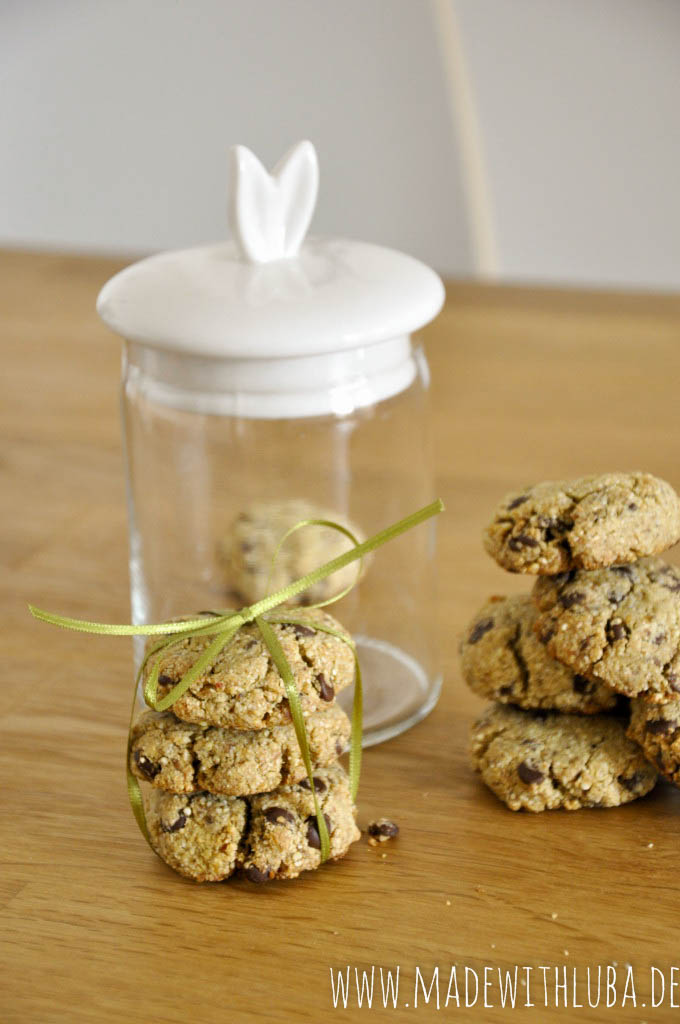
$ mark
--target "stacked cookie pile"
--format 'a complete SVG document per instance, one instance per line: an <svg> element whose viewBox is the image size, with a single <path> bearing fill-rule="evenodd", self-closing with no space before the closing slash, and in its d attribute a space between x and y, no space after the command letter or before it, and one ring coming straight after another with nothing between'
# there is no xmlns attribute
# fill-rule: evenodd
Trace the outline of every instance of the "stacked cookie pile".
<svg viewBox="0 0 680 1024"><path fill-rule="evenodd" d="M320 865L320 842L313 796L297 742L283 680L276 669L254 623L243 627L223 650L210 670L200 675L168 713L146 712L134 726L130 749L130 769L144 784L145 813L152 844L163 860L180 874L198 881L220 881L241 870L253 882L293 877ZM348 779L337 759L346 748L350 733L350 721L335 701L335 695L354 681L354 659L349 645L316 627L327 626L347 636L339 622L319 609L295 610L295 618L304 624L271 624L293 672L304 714L314 772L313 785L330 835L330 859L339 859L359 837ZM165 695L188 672L214 637L184 638L180 647L167 649L160 662L159 695Z"/></svg>
<svg viewBox="0 0 680 1024"><path fill-rule="evenodd" d="M471 761L489 787L513 810L616 806L645 795L654 787L658 771L680 784L680 570L656 556L680 540L680 500L669 483L644 473L613 473L563 482L543 483L506 496L485 533L485 549L507 571L539 576L530 595L490 599L469 625L460 647L464 679L474 692L495 701L472 727Z"/></svg>

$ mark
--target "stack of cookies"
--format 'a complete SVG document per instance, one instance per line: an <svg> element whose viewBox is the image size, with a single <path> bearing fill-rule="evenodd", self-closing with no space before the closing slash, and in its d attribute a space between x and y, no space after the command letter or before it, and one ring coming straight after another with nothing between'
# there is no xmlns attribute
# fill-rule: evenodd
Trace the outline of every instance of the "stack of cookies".
<svg viewBox="0 0 680 1024"><path fill-rule="evenodd" d="M177 872L196 881L220 881L241 870L253 882L293 877L320 865L320 841L312 793L297 742L283 680L276 669L254 623L243 627L223 650L209 671L202 673L168 713L145 712L134 726L130 750L130 769L144 784L145 811L152 844L163 860ZM316 627L326 626L348 636L340 624L323 610L295 610L301 624L272 624L293 673L304 715L314 771L313 786L330 835L330 859L340 859L359 837L348 778L338 759L348 745L350 721L335 701L335 695L354 681L354 658L349 645ZM163 697L187 673L214 637L187 638L163 654L160 665L159 694Z"/></svg>
<svg viewBox="0 0 680 1024"><path fill-rule="evenodd" d="M656 556L680 540L680 499L668 482L640 473L617 473L539 484L506 496L485 533L486 551L507 571L539 576L530 595L491 598L470 623L461 645L462 674L473 692L495 701L472 727L471 758L486 784L513 810L617 806L647 794L654 786L659 772L680 784L680 570Z"/></svg>

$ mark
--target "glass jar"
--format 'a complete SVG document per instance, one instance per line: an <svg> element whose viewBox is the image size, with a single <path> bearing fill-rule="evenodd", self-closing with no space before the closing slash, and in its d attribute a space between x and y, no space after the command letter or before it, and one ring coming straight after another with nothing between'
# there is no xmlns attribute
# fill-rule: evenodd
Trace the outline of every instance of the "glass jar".
<svg viewBox="0 0 680 1024"><path fill-rule="evenodd" d="M123 359L122 408L128 483L132 620L135 624L160 621L193 612L246 605L351 547L351 541L323 526L306 526L285 542L268 583L275 545L292 522L312 517L340 521L362 540L431 501L434 496L427 405L429 371L422 347L389 324L413 326L412 301L428 285L427 312L441 305L441 285L435 274L406 256L359 243L309 241L300 254L263 265L248 263L233 244L163 255L130 267L104 288L98 307L103 318L126 338ZM360 577L350 593L329 609L355 636L364 678L364 743L371 744L395 735L423 717L437 701L442 679L427 609L435 571L435 524L431 521L395 539L366 560L338 572L312 600L328 596ZM412 273L412 291L389 297L395 266ZM220 317L205 314L219 287ZM375 323L388 323L376 341ZM326 314L334 329L321 329ZM390 317L380 312L389 300ZM339 697L349 707L351 693Z"/></svg>

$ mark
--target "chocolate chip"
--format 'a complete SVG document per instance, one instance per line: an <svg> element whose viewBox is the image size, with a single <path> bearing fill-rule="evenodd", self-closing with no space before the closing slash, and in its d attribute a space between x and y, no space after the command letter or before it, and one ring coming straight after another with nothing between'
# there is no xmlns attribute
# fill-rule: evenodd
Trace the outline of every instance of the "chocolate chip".
<svg viewBox="0 0 680 1024"><path fill-rule="evenodd" d="M319 694L322 700L328 702L332 701L335 695L335 691L333 686L327 682L323 673L319 673L316 677L316 680L319 685Z"/></svg>
<svg viewBox="0 0 680 1024"><path fill-rule="evenodd" d="M499 688L498 692L500 696L509 696L512 692L512 685L504 685Z"/></svg>
<svg viewBox="0 0 680 1024"><path fill-rule="evenodd" d="M249 881L254 883L261 884L269 881L271 876L271 871L268 870L262 871L254 865L251 865L245 869L245 874Z"/></svg>
<svg viewBox="0 0 680 1024"><path fill-rule="evenodd" d="M153 780L158 775L161 770L161 765L153 762L138 751L135 751L133 756L139 771L143 776L149 780Z"/></svg>
<svg viewBox="0 0 680 1024"><path fill-rule="evenodd" d="M283 718L288 721L292 721L292 717L290 709L290 705L288 699L284 697L277 706L277 710L279 710Z"/></svg>
<svg viewBox="0 0 680 1024"><path fill-rule="evenodd" d="M666 634L662 632L656 636L655 636L653 640L654 644L659 645L663 643L666 639Z"/></svg>
<svg viewBox="0 0 680 1024"><path fill-rule="evenodd" d="M264 816L267 821L273 824L276 824L285 822L294 823L295 821L295 817L291 812L284 808L279 806L273 806L268 808L264 812Z"/></svg>
<svg viewBox="0 0 680 1024"><path fill-rule="evenodd" d="M627 565L623 565L621 566L616 566L612 567L611 571L623 575L627 576L629 578L633 578L633 573L631 568Z"/></svg>
<svg viewBox="0 0 680 1024"><path fill-rule="evenodd" d="M547 645L554 636L556 632L555 628L550 628L545 631L538 634L538 639L543 645Z"/></svg>
<svg viewBox="0 0 680 1024"><path fill-rule="evenodd" d="M539 541L521 532L508 540L508 547L513 551L519 551L524 547L539 547Z"/></svg>
<svg viewBox="0 0 680 1024"><path fill-rule="evenodd" d="M507 507L509 511L510 510L514 509L529 499L529 494L524 494L514 499Z"/></svg>
<svg viewBox="0 0 680 1024"><path fill-rule="evenodd" d="M400 830L398 825L390 820L386 819L381 819L380 821L370 822L367 828L368 834L374 837L378 837L393 838L398 836Z"/></svg>
<svg viewBox="0 0 680 1024"><path fill-rule="evenodd" d="M524 546L533 547L539 547L540 545L539 541L525 534L519 534L516 536L516 540L521 542Z"/></svg>
<svg viewBox="0 0 680 1024"><path fill-rule="evenodd" d="M494 620L489 618L481 621L476 624L470 633L468 639L468 644L476 644L487 632L493 628L494 624Z"/></svg>
<svg viewBox="0 0 680 1024"><path fill-rule="evenodd" d="M295 624L293 627L295 634L297 638L314 636L317 632L312 628L299 624Z"/></svg>
<svg viewBox="0 0 680 1024"><path fill-rule="evenodd" d="M588 694L592 689L592 683L582 675L576 674L573 679L572 686L575 693L582 694Z"/></svg>
<svg viewBox="0 0 680 1024"><path fill-rule="evenodd" d="M317 793L320 793L325 791L327 787L325 782L321 779L317 777L313 777L314 788ZM300 787L307 790L311 789L310 785L309 780L305 778L299 783Z"/></svg>
<svg viewBox="0 0 680 1024"><path fill-rule="evenodd" d="M314 817L310 816L306 821L307 827L306 838L309 846L315 849L320 849L321 843L316 821Z"/></svg>
<svg viewBox="0 0 680 1024"><path fill-rule="evenodd" d="M171 687L175 685L176 680L164 673L160 673L158 679L158 683L163 686L167 685Z"/></svg>
<svg viewBox="0 0 680 1024"><path fill-rule="evenodd" d="M559 602L564 609L566 610L577 604L581 603L584 600L585 596L584 592L575 591L560 595Z"/></svg>
<svg viewBox="0 0 680 1024"><path fill-rule="evenodd" d="M637 788L641 780L641 773L635 773L629 777L618 776L618 781L623 787L632 792Z"/></svg>
<svg viewBox="0 0 680 1024"><path fill-rule="evenodd" d="M661 719L651 720L646 723L646 731L652 734L667 734L673 731L676 727L676 723L662 718Z"/></svg>
<svg viewBox="0 0 680 1024"><path fill-rule="evenodd" d="M335 745L335 750L338 757L339 757L343 754L345 750L345 746L340 740L336 740Z"/></svg>
<svg viewBox="0 0 680 1024"><path fill-rule="evenodd" d="M654 573L649 576L654 582L658 583L666 589L672 592L676 592L680 590L680 576L677 569L673 566L669 565L665 565Z"/></svg>
<svg viewBox="0 0 680 1024"><path fill-rule="evenodd" d="M607 638L609 642L615 642L627 636L627 632L625 626L621 623L611 623L607 629Z"/></svg>
<svg viewBox="0 0 680 1024"><path fill-rule="evenodd" d="M167 827L164 823L161 823L161 828L164 833L174 833L182 829L186 824L188 819L185 815L183 810L180 809L177 820Z"/></svg>
<svg viewBox="0 0 680 1024"><path fill-rule="evenodd" d="M635 503L634 502L630 502L627 507L629 511L637 511L639 506Z"/></svg>
<svg viewBox="0 0 680 1024"><path fill-rule="evenodd" d="M555 517L549 517L541 516L538 521L540 526L544 531L544 537L546 541L553 541L559 536L573 529L573 523L563 519Z"/></svg>
<svg viewBox="0 0 680 1024"><path fill-rule="evenodd" d="M517 769L517 773L522 781L527 784L531 784L542 781L544 777L542 772L533 768L525 762L521 762Z"/></svg>
<svg viewBox="0 0 680 1024"><path fill-rule="evenodd" d="M316 816L311 814L306 820L307 830L307 841L309 846L315 849L320 849L321 845ZM331 820L325 812L323 815L327 830L330 835L331 827Z"/></svg>

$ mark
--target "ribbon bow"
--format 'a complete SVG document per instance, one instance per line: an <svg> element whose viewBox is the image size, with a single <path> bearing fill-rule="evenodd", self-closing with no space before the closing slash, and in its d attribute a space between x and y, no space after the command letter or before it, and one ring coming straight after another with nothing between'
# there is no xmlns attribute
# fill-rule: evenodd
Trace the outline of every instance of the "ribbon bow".
<svg viewBox="0 0 680 1024"><path fill-rule="evenodd" d="M153 710L161 712L171 708L202 674L212 667L221 652L243 626L254 622L284 683L294 727L314 802L322 862L329 857L330 845L326 823L317 800L307 734L293 672L272 626L277 623L306 626L311 623L291 615L269 616L270 612L320 581L444 510L444 503L439 499L359 543L351 532L339 524L326 520L303 520L285 533L273 555L275 560L282 545L291 533L307 525L322 525L338 530L354 542L354 547L286 586L239 611L214 613L207 622L205 616L184 621L145 625L112 624L79 620L53 614L29 605L30 612L36 619L71 630L96 634L124 636L139 635L161 637L147 651L136 676L127 746L127 788L132 809L139 827L152 850L139 784L130 769L130 752L137 688L148 663L154 661L143 688L144 702ZM356 671L351 727L349 776L352 799L356 799L360 775L363 691L360 666L354 642L338 631L314 620L313 629L333 635L349 646L353 653ZM158 698L160 667L164 652L188 638L201 636L214 637L191 667L165 696ZM355 581L338 594L309 608L323 607L341 599L354 587Z"/></svg>

